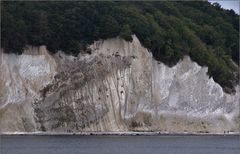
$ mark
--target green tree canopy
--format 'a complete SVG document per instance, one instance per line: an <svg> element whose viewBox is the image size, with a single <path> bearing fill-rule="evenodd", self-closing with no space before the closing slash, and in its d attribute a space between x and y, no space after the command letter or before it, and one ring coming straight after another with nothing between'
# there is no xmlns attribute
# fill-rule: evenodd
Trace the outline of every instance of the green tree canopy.
<svg viewBox="0 0 240 154"><path fill-rule="evenodd" d="M59 1L43 2L38 1L34 2L26 1L3 1L1 4L1 45L5 52L22 54L21 53L26 45L32 45L37 46L42 45L46 45L49 51L54 52L61 50L68 54L76 55L80 52L86 50L86 46L96 40L110 38L119 36L127 41L132 41L132 35L135 34L143 45L151 51L155 59L163 62L171 66L177 63L184 55L188 55L199 64L209 68L208 74L223 87L226 92L230 92L234 91L234 87L238 81L238 69L235 64L239 65L239 16L232 10L225 10L221 8L219 4L214 3L213 5L206 1L186 2L188 1L174 2L117 2L113 1L101 2L97 1L93 2L88 1L84 2L78 1L63 2Z"/></svg>

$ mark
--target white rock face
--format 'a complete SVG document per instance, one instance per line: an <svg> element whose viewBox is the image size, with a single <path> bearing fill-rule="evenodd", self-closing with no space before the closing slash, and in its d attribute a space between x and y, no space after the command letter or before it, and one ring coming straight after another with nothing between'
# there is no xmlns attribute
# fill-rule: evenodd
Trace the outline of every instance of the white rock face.
<svg viewBox="0 0 240 154"><path fill-rule="evenodd" d="M25 54L20 55L10 54L4 54L1 50L0 55L0 69L1 75L0 73L1 84L0 107L10 103L23 103L26 101L27 97L32 98L37 95L38 91L48 84L52 79L56 71L55 72L56 63L47 52L45 47L40 47L38 48L30 48L26 49ZM36 54L38 55L33 55L32 53Z"/></svg>
<svg viewBox="0 0 240 154"><path fill-rule="evenodd" d="M133 42L129 42L116 38L103 41L98 41L91 45L92 55L79 55L79 57L68 56L60 52L54 55L49 55L45 47L35 48L29 48L22 56L1 53L0 70L0 132L27 131L70 132L91 131L123 131L136 130L141 131L196 132L205 132L222 133L225 131L239 132L239 87L235 95L225 94L219 84L215 83L213 79L208 77L207 72L207 68L200 66L187 57L171 68L153 59L151 53L141 45L138 39L134 35Z"/></svg>

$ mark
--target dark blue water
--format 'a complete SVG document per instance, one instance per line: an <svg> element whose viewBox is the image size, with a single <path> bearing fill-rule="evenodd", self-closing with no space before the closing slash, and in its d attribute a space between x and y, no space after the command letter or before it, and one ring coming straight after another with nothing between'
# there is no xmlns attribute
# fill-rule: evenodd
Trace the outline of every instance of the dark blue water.
<svg viewBox="0 0 240 154"><path fill-rule="evenodd" d="M1 136L1 142L0 146L1 150L0 154L240 154L240 140L239 136Z"/></svg>

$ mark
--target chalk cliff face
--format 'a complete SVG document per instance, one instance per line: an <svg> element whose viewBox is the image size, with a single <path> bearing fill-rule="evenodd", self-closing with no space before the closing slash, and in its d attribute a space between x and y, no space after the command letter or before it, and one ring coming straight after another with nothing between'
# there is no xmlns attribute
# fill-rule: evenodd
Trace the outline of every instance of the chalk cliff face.
<svg viewBox="0 0 240 154"><path fill-rule="evenodd" d="M82 54L77 57L68 56L60 52L51 56L44 46L38 47L30 47L21 55L4 54L1 50L0 58L0 132L14 132L18 131L25 132L45 131L50 132L71 132L94 131L136 131L203 132L223 133L225 131L239 132L239 88L237 87L237 93L232 95L224 93L221 87L207 76L207 67L202 67L192 61L187 56L176 65L171 68L153 59L151 53L141 45L137 38L134 35L133 42L127 42L118 38L110 39L103 41L99 41L90 46L92 50L92 54Z"/></svg>

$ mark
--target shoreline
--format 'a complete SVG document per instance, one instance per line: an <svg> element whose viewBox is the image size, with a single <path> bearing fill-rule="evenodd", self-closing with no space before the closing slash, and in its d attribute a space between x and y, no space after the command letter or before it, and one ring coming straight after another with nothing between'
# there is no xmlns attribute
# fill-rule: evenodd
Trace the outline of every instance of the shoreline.
<svg viewBox="0 0 240 154"><path fill-rule="evenodd" d="M240 136L240 132L236 132L220 133L196 133L182 132L178 133L174 132L2 132L4 133L0 133L0 136Z"/></svg>

